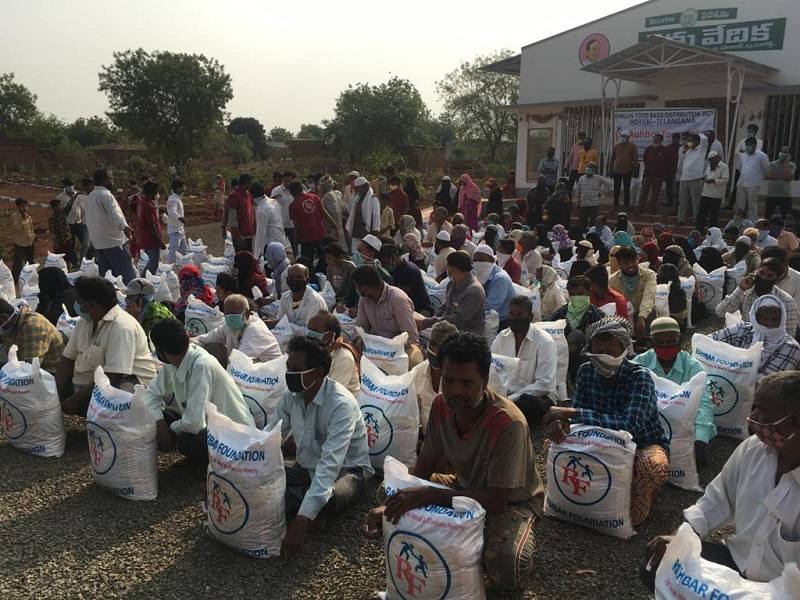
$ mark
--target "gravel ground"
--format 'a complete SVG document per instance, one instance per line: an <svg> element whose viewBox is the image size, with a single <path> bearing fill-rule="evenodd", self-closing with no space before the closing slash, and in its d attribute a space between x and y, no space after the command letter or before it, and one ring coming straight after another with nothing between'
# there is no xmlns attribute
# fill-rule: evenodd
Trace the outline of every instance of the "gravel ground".
<svg viewBox="0 0 800 600"><path fill-rule="evenodd" d="M67 451L61 459L27 457L0 441L0 462L4 476L0 481L0 598L161 598L222 597L230 599L259 597L276 598L340 598L367 599L384 587L382 545L362 537L358 530L364 514L372 506L377 481L373 480L360 504L310 536L303 555L290 560L274 559L259 561L246 558L214 542L204 531L203 476L179 466L177 454L161 455L159 499L148 503L130 502L105 493L93 485L83 420L69 417ZM536 525L535 567L520 594L489 594L490 598L572 599L585 598L645 599L650 597L638 582L638 565L646 543L652 536L674 530L681 522L681 511L700 495L668 486L663 489L651 517L631 540L619 540L547 517ZM705 484L717 473L737 443L719 437L711 443L710 462L700 473ZM203 237L216 255L223 247L215 224L190 229L191 237ZM542 432L534 431L534 440L542 470Z"/></svg>

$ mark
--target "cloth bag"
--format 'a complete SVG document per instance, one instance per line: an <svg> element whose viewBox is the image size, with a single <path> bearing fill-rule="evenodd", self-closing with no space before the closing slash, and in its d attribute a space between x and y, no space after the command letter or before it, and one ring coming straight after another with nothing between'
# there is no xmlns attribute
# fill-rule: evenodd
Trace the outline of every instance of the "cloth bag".
<svg viewBox="0 0 800 600"><path fill-rule="evenodd" d="M366 333L361 327L356 326L355 330L358 337L362 339L364 345L362 355L367 358L388 375L402 375L409 372L409 359L405 349L405 345L408 339L408 333L404 332L391 339Z"/></svg>
<svg viewBox="0 0 800 600"><path fill-rule="evenodd" d="M557 365L556 388L556 394L559 400L563 401L567 400L567 390L566 383L569 366L569 346L566 339L565 331L567 323L566 318L554 321L543 321L534 323L535 327L550 334L555 342L557 350Z"/></svg>
<svg viewBox="0 0 800 600"><path fill-rule="evenodd" d="M195 336L204 334L220 326L224 323L224 314L217 308L211 307L202 301L195 298L193 294L189 294L187 301L187 306L185 312L185 327L191 336Z"/></svg>

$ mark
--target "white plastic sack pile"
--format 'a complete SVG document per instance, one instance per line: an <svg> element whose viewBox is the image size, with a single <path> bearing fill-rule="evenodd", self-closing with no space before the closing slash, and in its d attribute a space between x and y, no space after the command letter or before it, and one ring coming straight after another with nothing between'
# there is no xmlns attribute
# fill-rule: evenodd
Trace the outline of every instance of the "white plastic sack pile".
<svg viewBox="0 0 800 600"><path fill-rule="evenodd" d="M55 267L61 269L65 273L67 273L67 266L66 262L64 258L65 254L55 254L48 251L47 256L45 260L44 267Z"/></svg>
<svg viewBox="0 0 800 600"><path fill-rule="evenodd" d="M565 330L567 323L566 318L554 321L543 321L534 323L535 327L550 334L556 345L558 358L557 363L556 392L558 399L563 401L567 399L567 392L566 383L569 366L569 348L565 334Z"/></svg>
<svg viewBox="0 0 800 600"><path fill-rule="evenodd" d="M39 289L38 283L33 285L26 285L22 286L20 295L32 312L35 312L38 306L40 289Z"/></svg>
<svg viewBox="0 0 800 600"><path fill-rule="evenodd" d="M165 279L162 279L156 287L153 299L157 302L174 302L178 299L173 296L170 288Z"/></svg>
<svg viewBox="0 0 800 600"><path fill-rule="evenodd" d="M177 301L181 295L180 290L180 286L178 276L175 272L171 270L161 273L162 283L166 283L169 289L171 297L173 298L173 301Z"/></svg>
<svg viewBox="0 0 800 600"><path fill-rule="evenodd" d="M585 425L572 425L569 435L559 444L551 444L548 455L546 472L548 478L545 500L545 514L578 524L614 537L628 538L635 534L630 517L631 487L633 464L636 447L629 432L611 430Z"/></svg>
<svg viewBox="0 0 800 600"><path fill-rule="evenodd" d="M207 253L207 246L203 244L202 239L197 239L195 242L190 239L188 241L188 251L194 261L198 266L207 261L208 258Z"/></svg>
<svg viewBox="0 0 800 600"><path fill-rule="evenodd" d="M207 262L201 263L202 272L202 276L205 281L212 286L216 287L217 276L221 273L228 272L230 268L225 264L212 264Z"/></svg>
<svg viewBox="0 0 800 600"><path fill-rule="evenodd" d="M95 483L110 493L132 500L155 500L158 489L158 455L155 420L140 394L144 389L137 386L137 393L133 394L113 387L101 367L96 367L91 399L87 412L86 424L90 458Z"/></svg>
<svg viewBox="0 0 800 600"><path fill-rule="evenodd" d="M11 270L7 267L1 259L0 261L0 298L10 301L16 297L16 291Z"/></svg>
<svg viewBox="0 0 800 600"><path fill-rule="evenodd" d="M656 288L655 307L656 313L658 317L666 317L670 316L669 305L669 298L670 284L657 284Z"/></svg>
<svg viewBox="0 0 800 600"><path fill-rule="evenodd" d="M161 275L153 274L149 271L145 271L145 277L155 288L161 283L162 279Z"/></svg>
<svg viewBox="0 0 800 600"><path fill-rule="evenodd" d="M731 268L726 271L726 276L730 280L727 289L730 294L741 282L744 277L747 273L747 269L746 262L743 260L737 263Z"/></svg>
<svg viewBox="0 0 800 600"><path fill-rule="evenodd" d="M176 252L174 265L176 270L180 271L179 270L185 266L192 264L199 265L194 259L194 255L190 251L186 254L181 254L180 252Z"/></svg>
<svg viewBox="0 0 800 600"><path fill-rule="evenodd" d="M210 535L220 542L253 558L267 558L279 555L282 541L286 531L285 508L286 481L281 446L281 421L276 422L270 429L261 430L234 422L217 411L214 405L206 402L207 434L209 460L206 495L207 529Z"/></svg>
<svg viewBox="0 0 800 600"><path fill-rule="evenodd" d="M423 273L422 276L424 284L434 310L436 310L444 304L446 295L446 286L440 284L435 278Z"/></svg>
<svg viewBox="0 0 800 600"><path fill-rule="evenodd" d="M25 286L32 286L38 284L38 269L39 265L38 263L30 264L26 261L18 277L18 284L20 289Z"/></svg>
<svg viewBox="0 0 800 600"><path fill-rule="evenodd" d="M413 373L409 372L403 375L386 375L366 357L362 357L360 362L361 384L357 399L359 403L366 427L370 458L373 467L382 468L385 456L391 456L409 466L415 463L420 420Z"/></svg>
<svg viewBox="0 0 800 600"><path fill-rule="evenodd" d="M688 523L683 523L667 546L655 577L655 600L674 600L678 598L685 600L797 600L800 596L800 571L795 563L787 563L781 576L769 582L757 582L745 579L732 569L727 567L701 558L701 541Z"/></svg>
<svg viewBox="0 0 800 600"><path fill-rule="evenodd" d="M650 372L654 384L658 406L659 420L669 441L670 451L669 482L678 487L693 491L702 491L697 470L694 447L695 439L695 424L697 412L706 387L706 373L699 373L684 384L680 385Z"/></svg>
<svg viewBox="0 0 800 600"><path fill-rule="evenodd" d="M484 320L485 318L484 333L484 337L490 346L492 342L496 337L499 331L499 322L500 320L497 311L493 310L485 311Z"/></svg>
<svg viewBox="0 0 800 600"><path fill-rule="evenodd" d="M405 350L405 345L408 338L408 333L404 332L391 339L366 333L363 328L355 326L355 330L358 337L362 339L364 345L362 355L370 360L385 373L391 375L402 375L408 373L408 356Z"/></svg>
<svg viewBox="0 0 800 600"><path fill-rule="evenodd" d="M269 423L275 422L277 407L283 392L286 388L285 377L287 355L283 355L270 361L255 364L252 359L237 349L233 349L230 355L227 370L241 391L255 422L257 428L262 429Z"/></svg>
<svg viewBox="0 0 800 600"><path fill-rule="evenodd" d="M697 262L693 266L696 278L696 285L699 297L709 311L713 311L722 300L724 293L725 275L727 268L723 266L708 274Z"/></svg>
<svg viewBox="0 0 800 600"><path fill-rule="evenodd" d="M339 321L343 332L348 342L351 341L355 334L355 322L357 321L346 312L341 312L335 311L334 314Z"/></svg>
<svg viewBox="0 0 800 600"><path fill-rule="evenodd" d="M520 359L515 357L509 357L493 353L489 372L488 389L501 396L506 397L517 390L513 389L519 367Z"/></svg>
<svg viewBox="0 0 800 600"><path fill-rule="evenodd" d="M17 360L17 345L12 345L8 352L8 360L0 369L0 426L10 445L27 453L47 457L58 457L64 454L66 436L61 406L56 391L55 379L51 374L41 369L39 359L35 358L32 363Z"/></svg>
<svg viewBox="0 0 800 600"><path fill-rule="evenodd" d="M728 328L738 324L743 321L740 310L737 310L732 313L725 313L725 328Z"/></svg>
<svg viewBox="0 0 800 600"><path fill-rule="evenodd" d="M79 269L85 276L99 277L99 268L94 258L88 260L84 258L81 262Z"/></svg>
<svg viewBox="0 0 800 600"><path fill-rule="evenodd" d="M75 328L80 321L81 317L71 317L66 306L62 305L62 314L60 315L56 326L59 332L63 334L67 340L69 340Z"/></svg>
<svg viewBox="0 0 800 600"><path fill-rule="evenodd" d="M113 284L117 291L123 291L126 289L126 285L124 284L123 279L121 275L115 277L111 269L106 271L104 278Z"/></svg>
<svg viewBox="0 0 800 600"><path fill-rule="evenodd" d="M692 298L693 298L696 285L696 280L694 276L688 277L679 277L681 287L686 295L687 307L687 327L693 327L692 316Z"/></svg>
<svg viewBox="0 0 800 600"><path fill-rule="evenodd" d="M290 339L296 335L300 335L298 328L290 322L287 315L284 315L278 322L272 330L272 332L279 344L282 352L286 352Z"/></svg>
<svg viewBox="0 0 800 600"><path fill-rule="evenodd" d="M145 250L140 250L139 258L136 264L136 270L137 274L141 274L146 268L149 262L149 256Z"/></svg>
<svg viewBox="0 0 800 600"><path fill-rule="evenodd" d="M387 596L388 600L405 600L410 598L426 600L482 600L486 598L482 570L485 511L478 502L470 498L457 496L452 499L452 508L430 505L420 507L404 513L396 525L384 519L383 526ZM384 482L387 495L391 496L403 489L422 486L442 487L408 474L408 469L401 463L388 456L384 464Z"/></svg>
<svg viewBox="0 0 800 600"><path fill-rule="evenodd" d="M713 339L703 334L693 334L692 339L693 357L701 363L706 374L715 416L715 424L720 435L737 439L746 439L749 435L746 419L751 414L763 343L758 341L748 349L741 349Z"/></svg>
<svg viewBox="0 0 800 600"><path fill-rule="evenodd" d="M160 262L156 274L163 277L165 273L175 272L175 265L170 263Z"/></svg>
<svg viewBox="0 0 800 600"><path fill-rule="evenodd" d="M204 334L220 326L224 323L224 315L218 308L210 307L201 300L196 299L193 294L188 296L185 314L185 326L190 335L195 336Z"/></svg>

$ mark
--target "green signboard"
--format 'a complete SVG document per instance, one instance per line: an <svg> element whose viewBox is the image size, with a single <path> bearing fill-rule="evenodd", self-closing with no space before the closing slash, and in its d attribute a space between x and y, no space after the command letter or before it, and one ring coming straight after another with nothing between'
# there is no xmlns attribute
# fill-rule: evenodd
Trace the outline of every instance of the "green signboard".
<svg viewBox="0 0 800 600"><path fill-rule="evenodd" d="M645 27L649 28L673 25L680 25L684 27L693 27L697 22L706 21L729 20L737 19L738 12L738 8L695 9L691 8L679 13L666 14L645 18Z"/></svg>
<svg viewBox="0 0 800 600"><path fill-rule="evenodd" d="M768 20L731 23L698 27L686 27L655 31L645 31L639 33L639 41L644 41L652 35L657 35L690 45L721 51L739 52L744 51L782 50L786 27L786 17Z"/></svg>

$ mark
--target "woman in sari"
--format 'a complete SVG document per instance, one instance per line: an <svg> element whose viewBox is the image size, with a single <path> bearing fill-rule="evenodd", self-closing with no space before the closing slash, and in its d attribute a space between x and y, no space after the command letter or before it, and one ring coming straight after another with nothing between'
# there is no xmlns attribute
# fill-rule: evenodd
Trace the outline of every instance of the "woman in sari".
<svg viewBox="0 0 800 600"><path fill-rule="evenodd" d="M479 187L467 173L461 175L458 202L458 211L464 214L465 222L470 229L474 231L478 231L478 216L481 203L481 195Z"/></svg>

